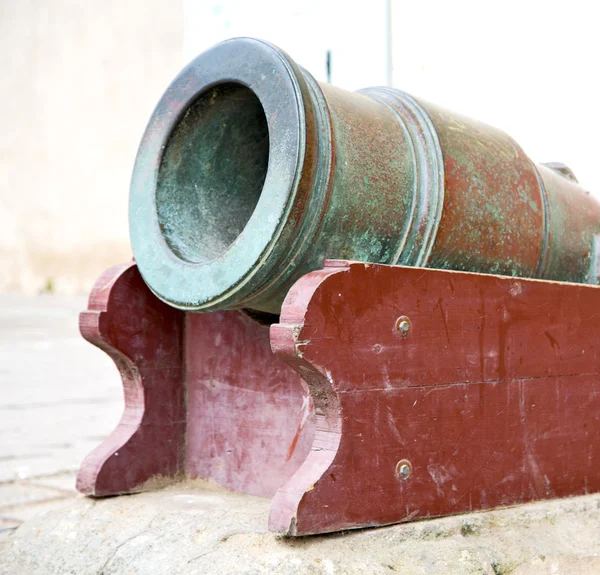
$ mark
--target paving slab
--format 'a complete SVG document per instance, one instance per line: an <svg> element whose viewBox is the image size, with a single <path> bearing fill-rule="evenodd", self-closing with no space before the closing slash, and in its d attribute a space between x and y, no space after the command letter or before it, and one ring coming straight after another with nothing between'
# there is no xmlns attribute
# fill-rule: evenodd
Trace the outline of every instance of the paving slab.
<svg viewBox="0 0 600 575"><path fill-rule="evenodd" d="M21 523L21 521L15 519L11 519L0 517L0 541L6 537L12 534L12 533ZM2 564L2 560L0 557L0 565Z"/></svg>
<svg viewBox="0 0 600 575"><path fill-rule="evenodd" d="M2 510L7 507L12 507L23 504L28 504L34 502L65 497L65 493L55 489L32 485L17 483L0 484L0 515L3 515Z"/></svg>
<svg viewBox="0 0 600 575"><path fill-rule="evenodd" d="M10 517L26 518L53 505L39 502L42 494L53 493L53 498L75 495L75 473L84 457L108 435L119 421L123 408L123 391L118 371L108 356L84 340L79 334L78 314L87 307L86 297L39 296L33 297L16 294L1 294L0 302L0 517L7 514L6 501L10 501Z"/></svg>
<svg viewBox="0 0 600 575"><path fill-rule="evenodd" d="M268 500L231 493L200 481L194 481L147 493L96 500L80 496L24 523L0 541L0 574L22 573L47 575L140 573L145 574L245 574L325 574L414 575L433 574L454 575L487 574L543 575L547 574L596 575L600 572L600 494L530 504L512 508L385 527L301 538L286 538L267 532Z"/></svg>
<svg viewBox="0 0 600 575"><path fill-rule="evenodd" d="M22 504L11 507L7 507L0 510L0 514L3 518L21 522L29 520L45 513L50 510L60 508L64 506L65 502L71 500L71 496L62 496L57 498L26 504Z"/></svg>
<svg viewBox="0 0 600 575"><path fill-rule="evenodd" d="M76 473L72 472L73 473L60 473L52 475L43 476L39 478L35 478L27 482L28 484L45 487L49 487L76 494Z"/></svg>

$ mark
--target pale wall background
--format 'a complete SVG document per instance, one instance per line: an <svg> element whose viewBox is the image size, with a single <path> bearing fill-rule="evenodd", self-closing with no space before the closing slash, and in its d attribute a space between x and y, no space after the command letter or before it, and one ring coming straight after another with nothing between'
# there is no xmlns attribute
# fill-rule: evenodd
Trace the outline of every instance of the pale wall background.
<svg viewBox="0 0 600 575"><path fill-rule="evenodd" d="M600 192L599 146L600 112L598 2L579 0L564 1L380 0L360 1L324 0L95 0L0 0L0 251L0 290L35 292L50 288L62 292L86 291L106 266L129 259L127 203L129 181L137 146L150 113L167 85L185 63L214 43L237 35L258 36L278 44L321 81L326 81L326 52L331 51L331 82L348 89L391 83L396 87L497 126L514 136L535 161L563 161L572 167L582 184L593 192Z"/></svg>
<svg viewBox="0 0 600 575"><path fill-rule="evenodd" d="M134 158L145 124L163 90L181 66L183 43L182 8L180 0L0 0L0 290L35 292L49 287L63 293L88 290L97 276L110 265L130 259L127 217L128 189Z"/></svg>
<svg viewBox="0 0 600 575"><path fill-rule="evenodd" d="M448 0L428 0L409 2L392 0L394 29L393 46L393 80L395 86L502 129L515 138L535 162L562 161L573 169L580 183L596 195L600 194L600 105L600 3L596 0Z"/></svg>

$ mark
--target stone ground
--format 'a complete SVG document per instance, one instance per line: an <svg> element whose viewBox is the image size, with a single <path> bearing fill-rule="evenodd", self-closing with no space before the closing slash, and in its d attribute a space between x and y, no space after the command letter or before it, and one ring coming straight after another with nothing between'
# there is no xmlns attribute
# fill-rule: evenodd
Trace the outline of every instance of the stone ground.
<svg viewBox="0 0 600 575"><path fill-rule="evenodd" d="M266 531L269 500L233 493L196 481L176 485L160 491L96 500L79 497L25 523L12 535L0 542L0 575L101 575L124 574L151 575L449 575L598 575L600 571L600 495L595 495L526 505L513 508L393 526L301 538L283 538Z"/></svg>
<svg viewBox="0 0 600 575"><path fill-rule="evenodd" d="M267 532L268 500L232 493L199 481L183 483L150 493L94 500L74 493L75 472L83 458L117 424L122 408L120 378L108 357L79 337L76 319L86 300L49 297L0 296L0 575L78 575L134 573L140 575L212 574L419 575L558 575L600 575L600 494L539 503L507 509L378 528L297 539L282 538Z"/></svg>
<svg viewBox="0 0 600 575"><path fill-rule="evenodd" d="M64 500L75 496L75 474L83 457L111 431L119 420L122 409L122 391L117 370L106 355L82 339L78 330L78 313L86 307L86 299L51 296L32 297L2 294L0 298L0 540L8 535L25 520L62 504Z"/></svg>

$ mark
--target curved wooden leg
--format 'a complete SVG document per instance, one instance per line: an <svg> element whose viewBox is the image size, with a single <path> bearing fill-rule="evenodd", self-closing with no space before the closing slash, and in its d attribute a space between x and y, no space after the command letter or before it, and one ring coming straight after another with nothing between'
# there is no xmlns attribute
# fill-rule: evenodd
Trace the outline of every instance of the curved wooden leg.
<svg viewBox="0 0 600 575"><path fill-rule="evenodd" d="M133 492L185 477L210 479L239 492L270 497L291 477L304 460L312 444L315 426L312 400L300 376L274 356L270 346L269 329L239 311L223 311L205 314L184 313L162 303L147 288L134 264L113 267L99 279L90 297L89 310L81 314L80 325L83 336L111 356L120 371L125 392L125 410L120 423L111 435L85 459L78 476L78 489L83 493L99 496Z"/></svg>
<svg viewBox="0 0 600 575"><path fill-rule="evenodd" d="M88 310L80 314L80 329L83 337L107 353L114 361L121 375L124 389L125 409L120 422L111 435L84 460L77 478L77 489L83 493L100 496L143 490L148 481L163 478L171 480L182 474L184 469L184 444L186 423L183 351L183 338L184 314L159 301L145 285L134 263L109 268L97 281L90 296Z"/></svg>

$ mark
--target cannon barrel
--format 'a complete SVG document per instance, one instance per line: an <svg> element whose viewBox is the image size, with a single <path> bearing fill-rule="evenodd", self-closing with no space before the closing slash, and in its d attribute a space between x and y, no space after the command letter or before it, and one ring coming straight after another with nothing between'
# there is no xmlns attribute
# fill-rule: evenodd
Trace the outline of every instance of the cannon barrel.
<svg viewBox="0 0 600 575"><path fill-rule="evenodd" d="M290 285L303 274L321 267L325 257L598 284L594 235L600 232L600 204L576 182L571 172L562 165L536 165L506 133L390 88L370 88L353 93L317 81L281 50L263 41L242 38L220 43L191 62L169 86L152 115L138 151L130 194L130 231L134 255L145 282L158 297L177 308L201 311L242 307L277 314Z"/></svg>

